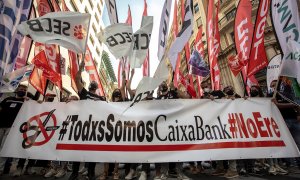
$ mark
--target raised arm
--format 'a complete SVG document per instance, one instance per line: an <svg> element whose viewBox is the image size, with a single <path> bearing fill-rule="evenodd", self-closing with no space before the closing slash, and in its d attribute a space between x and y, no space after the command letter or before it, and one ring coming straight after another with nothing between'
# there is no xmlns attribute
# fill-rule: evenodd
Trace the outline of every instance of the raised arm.
<svg viewBox="0 0 300 180"><path fill-rule="evenodd" d="M130 98L133 98L135 94L134 93L134 92L131 88L131 84L135 71L133 68L131 71L131 75L129 80L126 84L126 87L130 96Z"/></svg>
<svg viewBox="0 0 300 180"><path fill-rule="evenodd" d="M78 72L77 72L75 77L75 81L78 91L79 94L82 90L84 86L83 85L81 77L81 72L83 71L85 64L83 59L81 63L80 63Z"/></svg>

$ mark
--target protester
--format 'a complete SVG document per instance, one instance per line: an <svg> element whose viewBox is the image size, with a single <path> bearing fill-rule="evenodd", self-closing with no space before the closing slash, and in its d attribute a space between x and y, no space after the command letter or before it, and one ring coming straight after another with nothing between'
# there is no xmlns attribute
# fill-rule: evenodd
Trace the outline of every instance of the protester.
<svg viewBox="0 0 300 180"><path fill-rule="evenodd" d="M291 98L289 97L284 98L283 93L287 91L290 91L290 87L286 85L288 84L288 83L286 78L282 78L278 83L279 83L279 87L278 94L275 89L277 81L272 81L271 86L273 90L274 91L267 96L272 97L273 97L272 100L279 109L281 113L283 118L285 121L288 128L289 129L292 136L293 137L298 148L300 148L300 121L298 121L299 111L299 106L296 105L288 101L287 98ZM296 158L294 162L294 158L289 158L291 159L286 159L286 165L289 170L290 171L299 173L300 165L300 158ZM287 171L281 168L278 164L279 163L274 162L274 167L272 167L272 172L276 173L277 172L283 174L287 173ZM276 93L275 98L273 94L274 93Z"/></svg>
<svg viewBox="0 0 300 180"><path fill-rule="evenodd" d="M17 88L15 92L15 97L9 97L3 100L0 105L0 115L1 119L0 124L0 150L2 149L6 138L9 132L12 125L13 125L14 121L18 114L22 106L25 99L29 100L27 96L26 98L27 86L20 84ZM0 175L2 174L4 169L5 163L7 159L6 157L1 157L0 160ZM17 169L19 175L20 174L21 176L22 171L21 169Z"/></svg>
<svg viewBox="0 0 300 180"><path fill-rule="evenodd" d="M182 163L179 163L171 162L169 163L157 163L155 164L156 170L155 180L160 180L165 179L169 177L172 177L183 180L187 180L191 179L182 172ZM173 99L186 98L190 97L190 96L174 87L174 85L172 81L170 84L170 88L168 88L168 86L166 82L162 82L159 87L158 90L158 95L157 99L159 100L168 99ZM166 166L169 164L169 167Z"/></svg>
<svg viewBox="0 0 300 180"><path fill-rule="evenodd" d="M86 90L82 82L81 73L83 70L85 64L83 60L80 64L79 69L76 75L76 80L75 80L78 91L78 93L80 100L88 100L86 99L92 100L96 100L105 101L106 99L105 97L97 95L96 92L96 91L98 88L98 84L94 81L91 82L89 86L89 91ZM69 180L74 180L78 178L78 174L80 165L80 162L73 162L72 169L72 173L69 178ZM96 163L89 163L88 166L88 179L95 179L95 169Z"/></svg>

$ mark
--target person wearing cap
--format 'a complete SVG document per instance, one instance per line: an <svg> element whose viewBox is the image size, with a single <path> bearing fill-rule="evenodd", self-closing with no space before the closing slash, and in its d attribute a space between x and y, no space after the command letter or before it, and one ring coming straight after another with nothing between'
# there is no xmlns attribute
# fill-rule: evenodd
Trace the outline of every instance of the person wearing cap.
<svg viewBox="0 0 300 180"><path fill-rule="evenodd" d="M96 90L98 89L98 85L97 82L93 81L90 84L88 88L88 92L84 87L84 86L82 82L81 73L83 70L85 63L84 65L84 61L82 61L79 66L79 69L76 75L75 80L76 85L78 90L78 93L80 100L89 100L87 99L93 100L97 100L106 101L106 98L102 96L100 96L96 94ZM80 162L73 162L72 171L71 175L69 176L69 180L73 180L78 178L78 173L80 165ZM88 163L88 179L95 179L95 169L96 163L92 162L94 163Z"/></svg>

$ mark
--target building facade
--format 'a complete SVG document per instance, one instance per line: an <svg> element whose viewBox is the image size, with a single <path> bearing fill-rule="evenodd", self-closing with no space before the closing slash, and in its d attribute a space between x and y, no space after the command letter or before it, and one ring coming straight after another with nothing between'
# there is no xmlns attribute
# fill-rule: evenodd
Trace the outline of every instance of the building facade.
<svg viewBox="0 0 300 180"><path fill-rule="evenodd" d="M104 28L104 23L103 25L102 19L104 4L103 0L96 1L92 0L65 0L67 6L70 11L85 13L91 14L91 17L88 37L87 44L90 50L94 61L106 96L108 97L112 92L114 88L114 83L116 80L114 72L108 55L105 59L104 62L102 61L103 57L103 44L96 38L97 34L100 30ZM60 46L60 51L61 55L65 60L66 75L62 75L63 87L63 96L68 96L77 94L71 86L69 61L68 50ZM88 73L84 71L82 74L82 78L84 85L87 89L90 82ZM29 57L30 61L33 58L34 54L33 52L34 46L33 47ZM56 93L56 89L50 86L49 91ZM61 1L62 0L58 0L60 6L62 6ZM34 6L37 7L36 0L35 2Z"/></svg>
<svg viewBox="0 0 300 180"><path fill-rule="evenodd" d="M226 0L220 0L220 8L218 16L219 20L218 24L220 32L220 46L221 44L218 60L218 64L220 69L221 75L221 88L223 88L230 85L234 87L236 92L241 95L244 95L244 84L241 75L235 77L228 66L228 62L227 58L232 55L236 54L234 39L234 22L236 9L239 1L237 0L232 1ZM208 2L210 0L193 0L194 27L192 36L189 41L189 45L192 53L193 48L194 48L196 36L199 28L201 25L203 30L202 37L202 41L204 45L204 52L205 56L204 59L208 62L207 50L206 29L206 21ZM268 60L280 53L272 25L269 12L265 29L265 47L267 55ZM257 73L255 76L259 82L260 86L265 90L267 89L266 80L266 68ZM180 66L180 71L185 75L188 73L187 62L184 49L181 53ZM256 22L255 21L259 0L252 0L252 22ZM173 25L172 25L167 45L166 52L167 53L174 40L173 31ZM178 1L177 22L179 29L181 28L181 6L180 1ZM195 91L198 93L198 89L197 76L192 75L193 77L193 83ZM210 81L210 77L206 77L203 81ZM172 71L171 65L169 65L170 71L170 75ZM179 86L180 89L184 90L186 88ZM172 77L168 80L171 81ZM215 4L217 1L215 0Z"/></svg>

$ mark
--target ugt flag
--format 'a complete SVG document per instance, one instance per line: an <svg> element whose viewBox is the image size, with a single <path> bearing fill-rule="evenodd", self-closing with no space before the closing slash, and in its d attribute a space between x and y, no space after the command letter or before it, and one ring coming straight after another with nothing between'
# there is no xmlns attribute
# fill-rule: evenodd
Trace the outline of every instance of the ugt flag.
<svg viewBox="0 0 300 180"><path fill-rule="evenodd" d="M47 44L57 44L74 51L78 53L85 53L86 44L89 28L89 24L91 15L87 13L69 12L52 12L54 13L49 13L39 18L32 19L28 21L24 22L18 26L18 30L24 35L29 35L35 41Z"/></svg>
<svg viewBox="0 0 300 180"><path fill-rule="evenodd" d="M209 68L205 61L203 59L200 54L197 50L194 50L189 61L189 63L192 67L191 73L199 76L205 77L210 73Z"/></svg>

